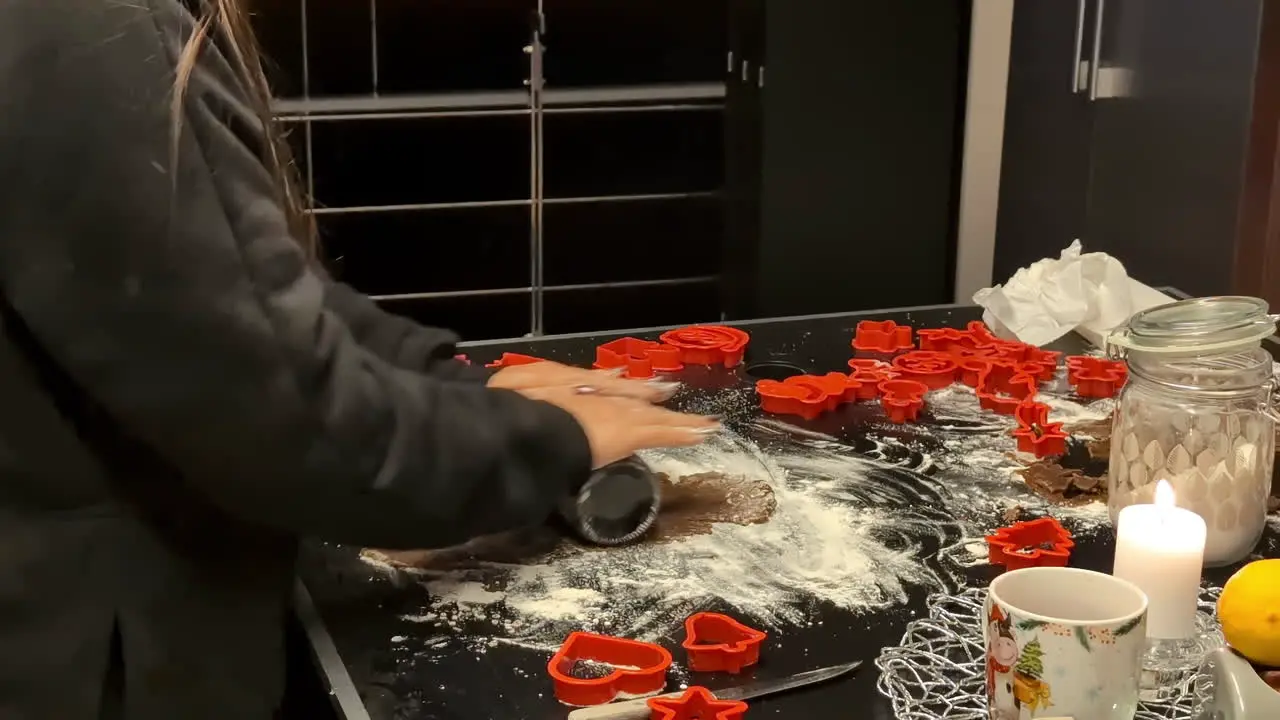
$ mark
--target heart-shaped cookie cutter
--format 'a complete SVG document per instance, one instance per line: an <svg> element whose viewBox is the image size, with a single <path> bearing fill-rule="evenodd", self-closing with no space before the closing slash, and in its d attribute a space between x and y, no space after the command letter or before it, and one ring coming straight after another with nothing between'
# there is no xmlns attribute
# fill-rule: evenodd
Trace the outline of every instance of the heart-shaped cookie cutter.
<svg viewBox="0 0 1280 720"><path fill-rule="evenodd" d="M565 704L582 707L597 705L610 702L620 695L641 696L657 693L666 686L666 674L672 663L672 656L666 649L650 643L583 632L572 632L548 663L547 670L552 679L556 698ZM573 676L574 665L585 660L608 666L612 669L604 677L585 678Z"/></svg>

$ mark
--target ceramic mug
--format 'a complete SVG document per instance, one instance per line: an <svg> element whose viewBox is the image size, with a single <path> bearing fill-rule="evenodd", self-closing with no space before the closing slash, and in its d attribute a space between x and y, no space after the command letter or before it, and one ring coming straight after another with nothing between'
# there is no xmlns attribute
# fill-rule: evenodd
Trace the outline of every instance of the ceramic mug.
<svg viewBox="0 0 1280 720"><path fill-rule="evenodd" d="M990 720L1020 720L1071 717L1081 720L1132 720L1136 714L1141 666L1146 637L1147 597L1136 585L1103 573L1070 568L1038 567L1007 572L991 583L984 609L984 636L986 652L986 689Z"/></svg>

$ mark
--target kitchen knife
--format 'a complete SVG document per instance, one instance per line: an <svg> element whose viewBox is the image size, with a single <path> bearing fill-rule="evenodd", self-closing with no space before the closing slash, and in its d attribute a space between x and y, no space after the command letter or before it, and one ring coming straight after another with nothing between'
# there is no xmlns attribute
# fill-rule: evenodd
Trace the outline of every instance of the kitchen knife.
<svg viewBox="0 0 1280 720"><path fill-rule="evenodd" d="M853 672L863 664L860 660L850 663L813 670L778 679L761 681L713 692L718 700L742 700L775 694L836 679ZM568 720L648 720L650 713L646 698L642 698L577 709L569 713ZM675 698L682 695L684 691L657 696L667 698Z"/></svg>

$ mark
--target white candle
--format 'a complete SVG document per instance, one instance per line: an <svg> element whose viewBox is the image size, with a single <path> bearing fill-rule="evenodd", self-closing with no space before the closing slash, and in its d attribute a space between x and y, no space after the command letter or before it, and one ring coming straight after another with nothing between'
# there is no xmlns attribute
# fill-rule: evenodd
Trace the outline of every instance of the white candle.
<svg viewBox="0 0 1280 720"><path fill-rule="evenodd" d="M1124 508L1118 516L1114 575L1135 584L1147 594L1149 602L1147 632L1149 637L1160 639L1183 639L1195 634L1195 621L1207 531L1205 522L1197 513L1175 506L1174 491L1168 482L1161 480L1156 487L1153 504L1137 504Z"/></svg>

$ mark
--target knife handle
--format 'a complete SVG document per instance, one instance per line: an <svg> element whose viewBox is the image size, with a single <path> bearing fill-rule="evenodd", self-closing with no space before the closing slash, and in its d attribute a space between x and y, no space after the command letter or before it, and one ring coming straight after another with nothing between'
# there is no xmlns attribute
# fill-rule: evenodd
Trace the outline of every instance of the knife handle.
<svg viewBox="0 0 1280 720"><path fill-rule="evenodd" d="M568 713L568 720L649 720L651 711L647 704L650 697L643 698L609 703L601 705L576 709ZM671 693L655 697L668 698L678 698L683 693Z"/></svg>

